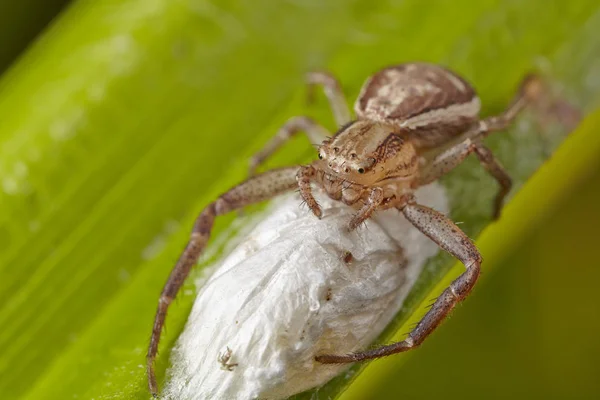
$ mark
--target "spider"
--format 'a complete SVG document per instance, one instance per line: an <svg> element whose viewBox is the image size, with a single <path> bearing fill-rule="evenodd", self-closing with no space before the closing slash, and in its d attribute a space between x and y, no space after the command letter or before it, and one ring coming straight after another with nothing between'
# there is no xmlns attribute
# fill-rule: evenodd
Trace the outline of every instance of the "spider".
<svg viewBox="0 0 600 400"><path fill-rule="evenodd" d="M420 231L464 264L466 270L445 289L421 320L403 341L352 354L325 354L316 356L316 361L322 363L349 363L373 359L409 350L420 345L458 303L468 295L478 279L482 258L472 241L448 217L437 211L417 203L413 194L414 189L438 179L460 164L472 152L500 186L493 207L494 218L499 216L504 200L511 187L511 178L482 141L491 132L505 129L536 94L540 87L538 78L529 76L524 79L513 101L502 114L483 119L479 118L480 100L472 86L457 74L438 65L423 63L407 63L386 68L373 75L365 82L355 103L356 120L352 118L339 82L327 72L312 72L307 75L309 90L318 85L322 87L332 109L339 130L333 135L309 117L292 117L250 162L250 178L226 192L204 208L196 220L186 247L173 269L161 293L147 355L147 371L150 391L157 396L158 389L153 366L168 308L207 244L215 217L296 189L315 216L321 219L323 211L311 193L311 184L321 187L329 197L354 207L357 211L348 224L348 230L355 230L377 210L395 208ZM256 169L287 140L299 132L305 132L313 143L318 143L318 160L306 165L281 168L255 175Z"/></svg>

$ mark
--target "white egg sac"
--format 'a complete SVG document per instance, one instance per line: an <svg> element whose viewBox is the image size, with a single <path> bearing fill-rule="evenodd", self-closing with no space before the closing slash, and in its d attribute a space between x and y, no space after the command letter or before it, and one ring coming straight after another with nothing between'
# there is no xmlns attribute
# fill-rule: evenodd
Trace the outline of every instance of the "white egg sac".
<svg viewBox="0 0 600 400"><path fill-rule="evenodd" d="M324 365L313 360L317 354L343 354L368 348L398 312L427 259L438 252L437 246L408 223L396 209L380 212L355 232L348 232L347 225L355 210L316 192L317 197L324 210L324 217L320 220L302 206L298 195L284 197L272 205L264 218L231 253L221 260L208 281L202 286L186 326L173 352L168 380L162 398L179 400L208 399L281 399L326 383L350 365ZM447 213L447 199L441 186L434 184L420 189L416 194L419 202Z"/></svg>

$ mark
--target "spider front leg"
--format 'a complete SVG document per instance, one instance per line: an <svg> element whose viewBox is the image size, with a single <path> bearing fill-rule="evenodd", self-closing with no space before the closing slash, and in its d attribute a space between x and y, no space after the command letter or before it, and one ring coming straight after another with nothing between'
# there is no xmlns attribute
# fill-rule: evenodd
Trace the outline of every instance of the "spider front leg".
<svg viewBox="0 0 600 400"><path fill-rule="evenodd" d="M150 392L156 397L158 389L154 368L154 361L156 357L162 329L164 325L169 306L175 297L191 269L197 262L209 239L213 224L216 217L251 204L263 201L290 190L294 189L297 185L296 177L299 167L290 167L269 171L250 179L238 185L222 195L217 200L205 207L196 220L188 244L170 274L161 294L155 318L150 342L147 354L147 373Z"/></svg>
<svg viewBox="0 0 600 400"><path fill-rule="evenodd" d="M280 148L286 142L300 132L305 132L309 139L312 145L316 145L320 144L330 135L329 131L310 118L305 116L301 116L291 118L282 126L274 137L256 154L250 159L249 166L249 176L255 175L257 169L260 165Z"/></svg>
<svg viewBox="0 0 600 400"><path fill-rule="evenodd" d="M405 340L368 351L344 355L317 355L316 360L322 363L348 363L378 358L409 350L420 345L427 337L437 327L456 305L468 295L475 284L480 273L481 255L471 241L455 224L442 214L432 209L410 202L399 208L408 220L423 233L445 250L461 261L467 270L451 283L436 300L433 305L410 333Z"/></svg>

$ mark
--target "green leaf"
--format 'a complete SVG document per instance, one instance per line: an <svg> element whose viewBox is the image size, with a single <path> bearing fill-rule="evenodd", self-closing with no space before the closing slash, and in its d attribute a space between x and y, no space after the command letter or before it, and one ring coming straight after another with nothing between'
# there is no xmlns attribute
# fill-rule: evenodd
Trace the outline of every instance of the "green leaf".
<svg viewBox="0 0 600 400"><path fill-rule="evenodd" d="M246 176L246 162L290 115L309 113L335 129L323 98L311 109L303 105L303 72L324 67L338 75L351 99L366 77L383 66L409 60L425 60L447 64L471 80L482 96L485 115L503 110L523 74L536 69L549 79L551 86L586 114L598 105L600 39L594 30L600 21L598 2L490 1L335 1L273 2L258 0L247 4L193 0L78 0L0 82L0 204L0 349L0 391L5 397L37 399L100 398L140 399L148 397L143 364L158 294L185 241L195 214L213 198ZM552 160L573 160L535 175L535 194L526 186L508 207L502 221L486 231L481 244L487 269L563 195L566 186L583 174L585 161L600 154L593 132L599 116L595 112ZM517 189L547 159L567 131L553 119L528 114L510 132L491 136L489 143L515 179ZM488 225L495 184L472 159L443 180L451 195L452 217L474 238ZM423 312L419 304L430 297L457 272L450 257L441 254L428 265L402 311L386 336ZM182 328L195 295L190 281L170 312L157 366L161 378L168 364L169 351ZM304 160L312 150L307 140L297 139L276 157L274 164L288 164ZM349 383L346 375L320 389L319 398L335 397ZM368 390L367 377L378 376L374 362L347 394ZM214 233L223 236L231 217L220 220Z"/></svg>
<svg viewBox="0 0 600 400"><path fill-rule="evenodd" d="M23 0L18 2L4 2L0 3L0 73L2 73L27 46L59 12L66 4L70 0Z"/></svg>

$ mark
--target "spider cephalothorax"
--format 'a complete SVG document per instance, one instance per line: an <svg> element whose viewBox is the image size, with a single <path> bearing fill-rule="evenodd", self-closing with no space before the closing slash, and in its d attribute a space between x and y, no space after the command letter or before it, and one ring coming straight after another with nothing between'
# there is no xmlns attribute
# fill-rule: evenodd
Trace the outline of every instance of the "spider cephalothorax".
<svg viewBox="0 0 600 400"><path fill-rule="evenodd" d="M325 140L319 148L319 158L323 161L316 161L313 165L339 177L357 183L365 185L381 185L387 180L400 178L405 179L415 174L417 170L417 154L413 144L402 138L400 130L392 125L364 120L357 120L343 129L331 139Z"/></svg>
<svg viewBox="0 0 600 400"><path fill-rule="evenodd" d="M308 117L295 117L289 120L265 148L251 159L251 176L260 164L295 133L304 131L313 143L320 143L317 160L310 164L272 170L253 177L229 190L205 208L197 219L187 246L171 273L160 298L147 357L147 367L150 391L157 394L157 385L153 365L168 307L207 243L215 217L297 188L313 214L320 218L323 212L311 193L313 185L320 186L332 198L353 206L358 210L347 227L353 230L379 209L396 208L418 229L465 265L466 269L437 299L433 305L404 341L367 351L343 355L321 355L316 357L316 363L345 363L376 358L408 350L421 344L457 303L467 296L479 276L481 256L471 240L446 216L432 209L416 203L412 193L414 189L436 180L461 163L469 154L474 153L485 168L501 185L494 206L494 215L498 217L504 198L512 186L510 178L488 148L481 142L489 133L506 128L524 106L538 84L532 77L525 80L512 103L502 115L479 120L480 101L472 87L463 79L449 70L436 65L421 63L408 63L384 69L366 81L355 104L356 120L352 121L343 93L337 80L327 73L318 72L307 75L310 86L322 85L330 102L336 122L341 128L333 136L324 128Z"/></svg>
<svg viewBox="0 0 600 400"><path fill-rule="evenodd" d="M412 179L418 170L418 159L416 151L413 145L398 134L398 129L388 124L374 122L366 120L359 120L346 126L330 139L325 140L319 148L319 160L315 161L309 168L313 169L315 174L315 180L331 197L357 207L366 203L374 189L381 192L382 199L390 199L394 197L403 189L409 189ZM394 205L387 201L388 208Z"/></svg>

